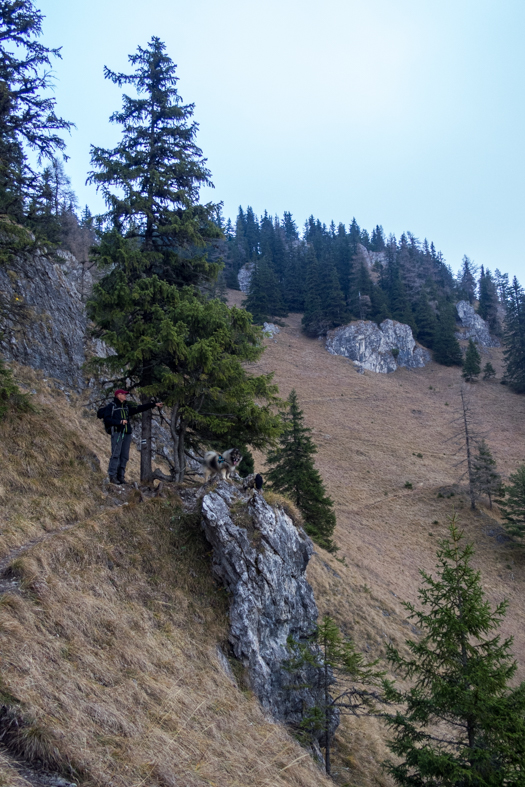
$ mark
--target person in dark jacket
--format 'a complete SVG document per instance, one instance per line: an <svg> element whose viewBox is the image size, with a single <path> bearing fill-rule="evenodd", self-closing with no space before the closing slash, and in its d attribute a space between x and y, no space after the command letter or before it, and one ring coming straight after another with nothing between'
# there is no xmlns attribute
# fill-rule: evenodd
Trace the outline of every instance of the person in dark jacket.
<svg viewBox="0 0 525 787"><path fill-rule="evenodd" d="M149 403L141 405L135 405L127 402L128 392L119 388L115 393L113 402L107 405L104 412L104 424L111 427L111 457L109 463L108 472L110 483L120 485L125 483L125 471L128 460L132 435L132 428L129 420L137 414L153 408L154 406L162 407L162 403Z"/></svg>

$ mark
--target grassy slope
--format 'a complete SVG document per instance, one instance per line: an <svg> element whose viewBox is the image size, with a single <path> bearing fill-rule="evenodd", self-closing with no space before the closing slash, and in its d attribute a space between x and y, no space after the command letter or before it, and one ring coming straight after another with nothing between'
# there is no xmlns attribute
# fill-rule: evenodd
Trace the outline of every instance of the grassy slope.
<svg viewBox="0 0 525 787"><path fill-rule="evenodd" d="M279 726L267 723L251 695L234 688L218 663L215 644L226 639L225 605L210 579L205 545L189 539L187 527L170 522L172 510L161 500L115 509L101 493L102 472L93 469L92 451L106 469L108 443L98 421L88 418L26 369L27 385L38 390L46 409L26 423L4 426L0 439L6 450L0 464L0 490L3 494L0 557L17 545L75 520L81 524L37 544L17 560L16 568L25 588L21 596L4 596L0 609L0 646L4 697L17 696L24 716L32 721L19 745L64 769L69 761L83 776L84 784L149 785L319 785L326 783L317 769L301 751ZM521 679L525 678L524 562L522 554L497 538L501 529L495 511L470 512L450 441L460 382L460 371L433 365L419 371L398 370L394 375L358 374L347 360L326 353L321 342L306 339L300 332L300 318L292 314L255 369L274 372L283 397L295 386L319 450L317 462L337 507L337 541L346 566L319 549L308 570L321 612L329 611L369 657L382 656L387 639L402 646L406 636L414 636L400 601L417 599L418 568L433 569L437 539L446 534L446 522L455 505L467 536L476 544L475 565L482 570L484 586L492 603L508 597L511 606L502 633L514 635ZM501 471L508 475L525 456L525 400L493 381L472 386L474 403ZM378 764L385 755L384 732L376 719L344 719L338 734L337 783L352 785L389 785ZM487 358L500 370L500 351L494 349ZM138 477L137 453L132 450L131 477ZM0 775L10 767L0 761ZM3 782L15 785L12 775Z"/></svg>
<svg viewBox="0 0 525 787"><path fill-rule="evenodd" d="M278 336L266 340L267 350L254 371L273 371L283 397L294 387L319 450L315 461L336 504L338 526L335 537L346 566L321 551L310 563L309 574L320 610L334 615L344 630L354 637L360 649L371 657L383 656L386 640L402 646L407 636L413 636L401 600L416 602L420 568L433 569L438 538L446 536L448 518L456 510L467 538L475 543L474 565L482 571L483 586L492 605L508 597L510 605L501 633L514 636L514 653L519 662L519 680L525 680L525 554L502 540L499 516L481 503L478 510L471 513L461 470L456 464L452 422L458 413L461 372L432 363L420 370L399 369L393 374L357 373L350 361L327 353L321 341L307 339L300 331L300 315L290 315ZM525 460L525 398L512 393L497 380L470 385L472 405L501 471L506 476ZM377 764L386 754L383 731L376 720L345 720L339 732L340 749L345 755L336 764L339 782L362 785L389 784ZM482 361L491 360L501 379L501 350L494 349ZM231 301L242 302L242 293L231 293ZM260 470L264 472L263 457L258 457ZM412 490L404 488L407 481L414 485Z"/></svg>
<svg viewBox="0 0 525 787"><path fill-rule="evenodd" d="M108 444L99 422L85 417L28 370L18 370L39 393L40 412L27 419L3 422L0 429L3 457L0 472L3 500L0 557L31 539L34 545L13 560L8 573L20 582L20 589L0 594L0 703L4 738L13 753L93 787L162 787L210 785L238 787L246 784L315 787L328 784L313 761L282 728L265 718L252 694L233 685L216 649L227 641L227 599L211 578L209 546L203 541L196 518L181 517L176 497L137 503L132 493L128 506L116 505L101 493L102 473L96 469L92 454L97 453L105 466ZM29 784L16 774L10 757L0 751L0 783L9 787ZM53 532L67 524L74 526L60 532Z"/></svg>

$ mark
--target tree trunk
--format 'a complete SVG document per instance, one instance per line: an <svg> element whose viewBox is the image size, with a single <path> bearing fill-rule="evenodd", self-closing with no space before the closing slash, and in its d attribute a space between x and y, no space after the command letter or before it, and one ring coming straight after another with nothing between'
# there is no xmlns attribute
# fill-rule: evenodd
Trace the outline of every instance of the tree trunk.
<svg viewBox="0 0 525 787"><path fill-rule="evenodd" d="M142 483L147 483L151 480L152 474L152 409L142 412L141 450L141 462L140 477ZM146 403L150 397L145 396L141 396L142 403Z"/></svg>
<svg viewBox="0 0 525 787"><path fill-rule="evenodd" d="M178 447L179 459L178 463L179 467L179 482L184 481L186 461L185 448L185 434L186 428L183 422L181 420L179 430L179 442Z"/></svg>
<svg viewBox="0 0 525 787"><path fill-rule="evenodd" d="M471 442L471 438L467 414L468 414L468 405L465 399L463 388L460 393L461 393L463 416L465 435L465 441L467 457L467 461L469 484L469 492L471 503L471 508L472 510L476 509L476 498L473 480L473 475Z"/></svg>
<svg viewBox="0 0 525 787"><path fill-rule="evenodd" d="M184 433L182 424L179 415L179 405L175 404L172 409L170 424L170 428L173 444L174 481L181 482L184 478L185 461L184 446Z"/></svg>

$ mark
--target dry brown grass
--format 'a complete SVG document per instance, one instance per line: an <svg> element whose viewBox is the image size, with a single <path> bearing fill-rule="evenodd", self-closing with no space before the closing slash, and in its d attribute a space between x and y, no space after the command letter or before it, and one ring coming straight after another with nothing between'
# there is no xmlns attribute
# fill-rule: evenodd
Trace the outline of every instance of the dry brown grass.
<svg viewBox="0 0 525 787"><path fill-rule="evenodd" d="M0 645L3 698L26 722L19 751L39 753L66 773L70 767L81 774L81 784L135 787L214 784L221 787L253 785L321 785L329 783L283 728L266 720L253 696L236 688L222 669L215 646L227 638L224 597L211 581L206 545L190 538L194 526L171 521L176 500L156 500L115 510L104 510L99 473L77 458L87 448L98 456L105 471L109 444L99 422L34 375L22 369L42 408L31 423L41 447L33 450L31 435L20 423L4 427L0 440L11 459L0 466L0 486L12 484L16 494L3 497L1 552L75 517L81 524L34 546L17 560L13 570L22 580L22 595L5 595L0 606ZM475 565L481 569L485 591L493 604L505 597L511 602L502 633L514 635L521 680L525 675L524 553L498 540L498 514L483 507L471 514L448 439L460 382L460 371L432 365L417 371L399 370L393 375L358 374L347 360L326 354L321 342L309 340L300 333L300 317L291 315L254 370L274 371L283 397L294 387L319 449L316 461L336 505L338 554L334 556L317 549L308 570L321 614L328 611L368 658L382 657L388 640L403 648L406 636L414 636L401 600L417 601L420 568L433 569L438 538L446 535L447 519L455 505L467 537L476 544ZM525 457L525 401L492 380L472 386L474 400L501 471L508 475ZM386 754L384 729L377 719L346 718L338 731L334 770L339 785L392 785L378 765ZM486 356L500 370L500 350ZM132 451L131 475L137 473L138 455ZM10 765L0 762L0 776L8 772ZM258 468L264 472L264 457L256 456ZM55 470L47 483L46 462Z"/></svg>
<svg viewBox="0 0 525 787"><path fill-rule="evenodd" d="M420 370L399 369L393 374L358 374L349 360L325 352L323 342L307 338L300 332L300 315L290 315L279 335L265 341L267 350L253 372L273 371L282 397L286 397L294 387L318 448L316 462L335 504L338 525L334 537L340 549L336 558L318 549L307 570L321 612L329 612L368 657L383 657L387 640L402 646L406 636L413 636L401 600L416 602L420 580L419 569L433 570L438 539L447 535L447 521L455 508L466 537L475 544L474 565L481 570L484 589L493 606L505 597L511 602L501 633L514 636L514 653L519 663L519 680L525 679L525 551L501 540L501 519L482 502L477 511L471 512L452 443L447 442L453 432L452 422L459 399L461 372L432 363ZM499 379L471 385L472 402L500 470L507 477L525 458L525 399L499 384L502 371L501 349L491 349L483 357L495 366ZM345 751L350 740L355 769L338 762L339 780L362 786L391 783L381 772L378 763L386 754L384 731L376 720L347 719L337 735ZM264 456L257 455L256 470L264 474ZM230 293L232 301L242 301L242 293ZM414 488L404 488L407 480Z"/></svg>
<svg viewBox="0 0 525 787"><path fill-rule="evenodd" d="M104 514L38 544L17 561L16 574L24 581L22 595L4 595L0 607L0 646L2 654L2 692L4 702L23 723L5 735L12 752L30 761L41 760L49 768L76 775L82 785L113 785L117 787L158 787L205 785L323 785L317 768L281 726L268 722L251 692L241 692L226 674L217 655L217 643L224 643L227 636L227 598L212 580L207 545L201 535L197 517L181 516L176 499L150 501ZM9 731L9 720L4 717L3 726Z"/></svg>
<svg viewBox="0 0 525 787"><path fill-rule="evenodd" d="M0 483L5 492L0 556L31 539L36 543L9 563L9 575L20 580L19 590L0 596L1 726L11 755L73 777L83 786L156 787L211 785L238 787L246 784L316 786L326 783L317 766L281 726L266 719L251 692L238 689L224 669L216 647L227 642L227 598L212 579L208 545L201 536L198 517L182 516L177 496L109 509L100 487L103 476L93 460L94 453L107 463L107 437L93 416L84 417L78 400L71 406L64 396L28 370L18 369L19 377L37 392L38 412L22 420L13 418L0 425L3 450ZM27 783L14 769L8 755L0 759L0 784L21 787ZM76 523L71 529L59 531L66 523Z"/></svg>

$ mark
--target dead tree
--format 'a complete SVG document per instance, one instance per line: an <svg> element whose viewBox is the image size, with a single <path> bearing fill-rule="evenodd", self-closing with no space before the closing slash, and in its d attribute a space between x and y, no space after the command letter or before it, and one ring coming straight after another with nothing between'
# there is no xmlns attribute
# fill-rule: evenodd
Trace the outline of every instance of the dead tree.
<svg viewBox="0 0 525 787"><path fill-rule="evenodd" d="M472 510L476 509L476 483L474 457L476 445L485 437L480 433L478 422L473 410L470 393L463 383L460 390L460 403L457 417L453 419L454 433L450 439L457 447L456 455L463 455L454 467L466 466L461 478L468 477L469 493Z"/></svg>

